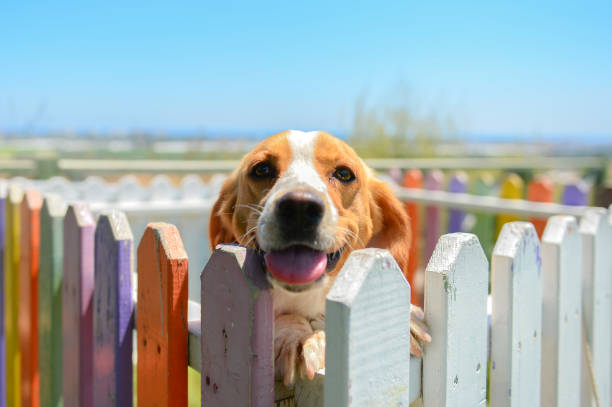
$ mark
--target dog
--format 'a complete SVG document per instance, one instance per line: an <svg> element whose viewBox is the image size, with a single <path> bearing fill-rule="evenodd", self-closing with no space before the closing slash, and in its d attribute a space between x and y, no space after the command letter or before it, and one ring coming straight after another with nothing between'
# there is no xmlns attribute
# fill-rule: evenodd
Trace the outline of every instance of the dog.
<svg viewBox="0 0 612 407"><path fill-rule="evenodd" d="M388 249L402 270L407 269L411 240L408 216L402 205L384 182L379 181L351 147L336 137L322 131L306 132L290 130L275 135L263 141L244 157L239 166L222 185L220 196L212 208L209 228L210 240L213 250L219 243L236 243L254 248L261 253L265 262L267 277L273 286L275 371L287 387L294 384L298 376L312 378L325 365L325 298L342 266L352 250L371 247ZM411 313L411 353L420 356L422 352L421 342L431 340L423 321L423 311L413 305Z"/></svg>

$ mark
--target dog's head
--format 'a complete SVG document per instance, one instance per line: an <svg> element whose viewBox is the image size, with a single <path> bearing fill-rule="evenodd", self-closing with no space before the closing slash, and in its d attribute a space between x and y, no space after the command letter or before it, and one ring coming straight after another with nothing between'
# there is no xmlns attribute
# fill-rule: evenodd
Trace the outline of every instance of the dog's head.
<svg viewBox="0 0 612 407"><path fill-rule="evenodd" d="M217 244L236 242L243 245L254 247L263 252L269 278L275 285L294 292L304 291L317 286L329 278L333 279L352 250L368 247L388 248L403 270L407 267L410 244L410 234L407 216L401 204L384 183L375 179L371 171L350 147L340 140L324 132L311 132L287 131L275 135L262 142L244 157L240 165L223 184L220 195L211 212L209 233L213 249Z"/></svg>

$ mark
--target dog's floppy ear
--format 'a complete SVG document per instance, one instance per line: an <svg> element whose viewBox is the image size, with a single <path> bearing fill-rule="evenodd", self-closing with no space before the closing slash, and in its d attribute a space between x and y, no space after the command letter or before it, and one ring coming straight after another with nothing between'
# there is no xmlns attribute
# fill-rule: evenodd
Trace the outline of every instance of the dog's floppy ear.
<svg viewBox="0 0 612 407"><path fill-rule="evenodd" d="M411 241L411 233L409 225L409 218L401 203L394 195L386 183L371 178L368 183L370 195L370 206L371 216L373 223L373 236L367 246L389 250L400 267L405 274L407 272Z"/></svg>
<svg viewBox="0 0 612 407"><path fill-rule="evenodd" d="M211 210L209 224L209 239L213 251L218 244L225 243L231 243L236 242L236 237L233 232L232 219L237 199L238 177L236 173L233 173L224 181L218 198Z"/></svg>

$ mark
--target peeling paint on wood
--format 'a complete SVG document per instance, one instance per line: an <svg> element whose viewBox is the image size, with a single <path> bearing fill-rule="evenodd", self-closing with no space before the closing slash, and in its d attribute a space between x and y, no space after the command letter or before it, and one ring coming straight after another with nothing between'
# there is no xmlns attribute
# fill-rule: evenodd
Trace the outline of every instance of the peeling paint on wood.
<svg viewBox="0 0 612 407"><path fill-rule="evenodd" d="M40 260L40 212L42 205L42 196L37 190L26 190L21 203L21 243L19 271L19 308L18 312L19 340L21 352L21 406L39 406L39 383L38 354L38 283Z"/></svg>
<svg viewBox="0 0 612 407"><path fill-rule="evenodd" d="M425 345L423 363L423 404L429 407L446 406L486 406L487 348L487 329L488 261L475 235L464 233L455 233L441 236L426 270L425 281L425 322L429 325L432 342Z"/></svg>
<svg viewBox="0 0 612 407"><path fill-rule="evenodd" d="M187 283L188 261L178 230L172 225L164 223L151 223L147 227L138 247L138 317L136 322L138 343L138 406L187 406L187 363L188 359L187 348L187 299L188 287Z"/></svg>
<svg viewBox="0 0 612 407"><path fill-rule="evenodd" d="M5 311L6 319L5 323L6 329L6 367L7 407L20 407L21 399L21 356L19 340L18 316L19 308L19 270L21 246L21 212L20 207L23 196L23 192L17 184L9 184L6 211L6 227L5 276Z"/></svg>
<svg viewBox="0 0 612 407"><path fill-rule="evenodd" d="M201 274L202 304L202 405L207 407L216 406L271 406L274 402L273 308L270 286L266 279L260 258L252 249L233 245L219 245Z"/></svg>
<svg viewBox="0 0 612 407"><path fill-rule="evenodd" d="M590 348L593 371L597 385L600 405L607 406L611 404L611 384L612 354L611 350L612 336L611 312L612 308L612 227L608 219L609 215L608 210L601 208L589 208L581 220L579 229L582 240L583 255L582 264L582 302L585 334ZM593 395L590 372L586 361L583 357L582 366L582 406L594 406L595 401Z"/></svg>
<svg viewBox="0 0 612 407"><path fill-rule="evenodd" d="M553 216L548 221L541 243L542 262L543 305L542 312L542 341L541 400L542 406L575 406L580 404L580 359L582 354L581 337L582 328L581 319L581 292L582 246L576 219L572 216Z"/></svg>
<svg viewBox="0 0 612 407"><path fill-rule="evenodd" d="M540 400L541 338L541 315L542 293L541 264L539 240L533 224L525 222L512 222L504 225L494 250L492 258L491 279L492 312L491 333L491 365L495 367L491 370L490 389L490 403L495 406L512 406L517 407L529 405L535 400Z"/></svg>
<svg viewBox="0 0 612 407"><path fill-rule="evenodd" d="M402 405L408 406L410 401L410 287L394 259L387 250L370 248L352 252L339 274L327 297L326 306L326 369L324 395L324 406L337 407L352 405L392 406Z"/></svg>
<svg viewBox="0 0 612 407"><path fill-rule="evenodd" d="M132 406L133 381L132 360L133 303L131 278L132 260L132 234L126 217L121 211L100 214L95 234L95 277L94 300L94 406Z"/></svg>
<svg viewBox="0 0 612 407"><path fill-rule="evenodd" d="M63 398L65 406L76 406L89 407L93 406L93 300L94 278L94 240L95 222L86 203L75 203L70 205L64 218L64 252L63 261L64 271L62 285L62 320L63 342L62 360L63 376Z"/></svg>
<svg viewBox="0 0 612 407"><path fill-rule="evenodd" d="M40 406L62 407L62 286L63 264L63 219L67 208L59 195L49 194L44 199L41 214L40 268L38 285L39 305L38 311L39 317L39 362L40 384Z"/></svg>

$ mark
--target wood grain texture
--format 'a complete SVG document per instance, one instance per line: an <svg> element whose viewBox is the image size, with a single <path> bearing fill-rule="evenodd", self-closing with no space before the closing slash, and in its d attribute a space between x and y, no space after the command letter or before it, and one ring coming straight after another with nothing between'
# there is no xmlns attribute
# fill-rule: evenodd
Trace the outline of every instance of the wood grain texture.
<svg viewBox="0 0 612 407"><path fill-rule="evenodd" d="M425 207L425 219L424 224L426 225L424 233L425 233L425 243L423 259L424 262L428 262L434 250L436 244L441 233L441 209L436 205L429 205ZM441 190L444 180L444 174L438 170L432 170L426 174L424 183L425 185L425 189L434 191Z"/></svg>
<svg viewBox="0 0 612 407"><path fill-rule="evenodd" d="M500 186L499 197L506 199L522 199L524 195L523 191L524 187L524 183L521 177L514 173L509 173L504 179ZM497 216L496 236L498 236L504 224L510 222L519 221L522 219L516 215L506 214L501 214Z"/></svg>
<svg viewBox="0 0 612 407"><path fill-rule="evenodd" d="M475 222L473 228L469 231L477 236L484 251L488 258L491 257L495 241L495 216L489 213L481 212L474 212ZM472 186L471 191L472 194L480 196L493 196L495 192L494 178L490 174L486 173L476 178Z"/></svg>
<svg viewBox="0 0 612 407"><path fill-rule="evenodd" d="M581 311L582 244L575 217L570 216L554 216L549 219L543 235L541 245L543 297L542 320L542 335L541 406L576 406L580 404L581 358L582 351L581 340L582 330Z"/></svg>
<svg viewBox="0 0 612 407"><path fill-rule="evenodd" d="M583 321L587 341L590 348L593 370L598 389L598 394L601 405L606 406L611 404L611 381L612 357L611 351L612 337L612 300L612 226L609 221L609 214L607 210L602 208L589 208L581 219L579 230L582 240L583 255L582 260L582 299ZM593 396L591 380L588 364L583 358L582 365L582 406L594 406L595 401Z"/></svg>
<svg viewBox="0 0 612 407"><path fill-rule="evenodd" d="M370 248L352 252L340 272L326 299L326 370L324 396L324 407L335 407L355 405L390 406L403 405L408 406L410 402L410 287L390 253L386 250Z"/></svg>
<svg viewBox="0 0 612 407"><path fill-rule="evenodd" d="M422 306L422 299L421 290L416 288L416 283L417 271L421 263L421 256L422 250L420 206L416 203L412 202L406 202L405 207L410 219L410 225L412 240L412 244L410 248L409 262L406 277L409 282L412 289L411 301L417 305ZM408 188L416 188L421 189L423 186L423 175L421 171L417 169L410 169L405 172L402 181L402 186Z"/></svg>
<svg viewBox="0 0 612 407"><path fill-rule="evenodd" d="M187 406L187 365L188 359L187 348L188 326L187 328L188 261L179 232L173 225L162 223L151 223L147 227L138 247L138 265L137 269L138 283L138 316L136 322L138 342L138 374L137 378L138 396L138 405L147 407L162 406Z"/></svg>
<svg viewBox="0 0 612 407"><path fill-rule="evenodd" d="M38 281L40 261L40 213L42 205L42 195L37 191L32 189L26 191L21 202L21 243L19 273L19 308L18 312L19 340L21 352L21 403L22 407L39 406L39 400L38 339Z"/></svg>
<svg viewBox="0 0 612 407"><path fill-rule="evenodd" d="M40 397L40 406L62 407L62 286L63 264L63 219L67 208L59 195L48 194L44 199L40 217L41 224L40 229L40 267L38 283L38 291L39 299L38 306Z"/></svg>
<svg viewBox="0 0 612 407"><path fill-rule="evenodd" d="M122 212L113 211L99 215L95 235L95 261L94 310L93 320L94 330L94 406L132 406L133 402L132 342L133 320L133 304L131 274L132 268L132 233L126 217Z"/></svg>
<svg viewBox="0 0 612 407"><path fill-rule="evenodd" d="M541 175L536 177L528 184L527 195L527 200L535 202L553 202L554 192L554 186L549 177ZM546 225L547 219L545 218L530 218L529 220L534 226L539 237L542 237Z"/></svg>
<svg viewBox="0 0 612 407"><path fill-rule="evenodd" d="M512 222L504 225L493 253L491 268L491 295L492 299L490 403L495 406L511 406L518 407L532 404L534 400L540 400L541 342L541 319L542 289L540 244L534 226L526 222Z"/></svg>
<svg viewBox="0 0 612 407"><path fill-rule="evenodd" d="M5 302L5 252L6 242L5 237L7 233L6 224L6 207L8 192L8 183L5 179L0 179L0 407L6 407L6 368L7 360L6 355Z"/></svg>
<svg viewBox="0 0 612 407"><path fill-rule="evenodd" d="M6 371L7 407L19 407L21 403L21 357L20 353L18 329L19 291L19 274L21 233L21 212L20 208L23 197L23 192L17 184L9 184L8 197L6 207L6 229L5 286L5 313L6 343Z"/></svg>
<svg viewBox="0 0 612 407"><path fill-rule="evenodd" d="M273 307L270 286L266 279L261 259L252 249L233 245L219 245L212 255L201 275L202 293L202 405L207 407L224 406L272 406L274 401Z"/></svg>
<svg viewBox="0 0 612 407"><path fill-rule="evenodd" d="M486 406L487 348L487 325L488 263L476 236L465 233L446 234L440 238L426 270L425 283L425 320L429 326L432 342L425 345L423 363L423 397L424 405L429 407L446 406Z"/></svg>
<svg viewBox="0 0 612 407"><path fill-rule="evenodd" d="M63 400L66 407L72 406L93 407L93 300L94 278L94 241L95 221L86 204L81 202L70 205L64 218L64 250L63 263L64 271L62 285L62 324L63 338L62 358L63 378L62 382L63 392Z"/></svg>
<svg viewBox="0 0 612 407"><path fill-rule="evenodd" d="M463 229L463 225L465 217L465 211L458 209L450 209L448 212L448 222L447 233L455 233L464 231ZM448 191L452 193L466 193L469 179L466 173L462 171L458 171L453 174L449 180Z"/></svg>

